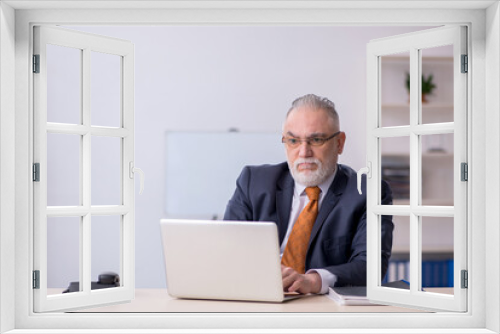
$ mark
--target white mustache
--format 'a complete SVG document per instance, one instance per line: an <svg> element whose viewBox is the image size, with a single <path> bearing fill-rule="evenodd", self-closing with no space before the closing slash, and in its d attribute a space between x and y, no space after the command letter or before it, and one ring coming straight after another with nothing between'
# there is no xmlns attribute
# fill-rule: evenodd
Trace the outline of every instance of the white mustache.
<svg viewBox="0 0 500 334"><path fill-rule="evenodd" d="M298 158L298 159L294 161L294 169L297 170L299 165L305 163L315 164L319 167L317 168L320 169L322 164L321 161L315 158Z"/></svg>

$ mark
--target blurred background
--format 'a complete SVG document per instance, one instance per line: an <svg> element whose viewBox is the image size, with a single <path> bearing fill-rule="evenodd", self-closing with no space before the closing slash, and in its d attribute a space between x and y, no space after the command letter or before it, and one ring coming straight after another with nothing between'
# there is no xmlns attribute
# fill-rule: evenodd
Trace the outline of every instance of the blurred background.
<svg viewBox="0 0 500 334"><path fill-rule="evenodd" d="M366 44L371 40L425 29L430 27L244 26L105 26L67 27L68 28L128 40L135 44L135 165L146 173L145 193L136 196L136 288L161 288L166 286L159 223L160 219L169 217L186 218L221 219L227 201L234 190L236 178L243 165L285 162L285 152L280 142L282 121L291 103L297 97L310 93L327 97L335 103L341 119L341 129L347 133L346 149L339 161L357 170L365 165L366 143ZM80 52L55 46L48 49L48 103L60 106L49 111L48 122L79 123L79 112ZM79 205L79 138L48 134L48 205ZM48 218L48 287L63 288L79 278L79 218ZM115 56L95 53L92 57L92 121L101 126L120 126L120 60ZM120 204L120 141L116 138L94 137L92 141L92 205ZM449 189L448 176L452 173L453 140L447 134L425 139L423 199L434 205L452 205L453 188ZM408 94L406 83L409 60L407 54L382 58L382 126L408 125ZM426 54L424 75L432 74L435 87L425 100L425 122L453 121L451 51L447 47L430 50ZM120 218L101 216L92 219L92 281L103 271L120 271ZM381 143L384 156L382 172L395 191L395 204L408 204L409 144L404 140L387 140ZM424 226L425 247L431 261L452 261L453 222L436 223L429 219ZM395 219L394 260L390 269L391 280L405 278L408 259L409 236L408 221L401 217Z"/></svg>

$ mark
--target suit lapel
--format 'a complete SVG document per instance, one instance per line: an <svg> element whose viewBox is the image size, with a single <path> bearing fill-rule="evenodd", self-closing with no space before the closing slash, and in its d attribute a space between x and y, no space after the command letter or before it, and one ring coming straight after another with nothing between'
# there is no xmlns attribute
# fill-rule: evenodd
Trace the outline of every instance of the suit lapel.
<svg viewBox="0 0 500 334"><path fill-rule="evenodd" d="M344 171L341 165L337 165L338 167L337 173L325 197L322 202L321 207L312 230L308 248L314 239L321 228L326 219L340 199L341 196L347 184L347 176Z"/></svg>
<svg viewBox="0 0 500 334"><path fill-rule="evenodd" d="M294 186L294 182L292 176L287 168L286 171L278 182L277 184L276 199L276 209L278 221L277 221L279 237L280 244L282 243L287 231L292 203L293 197Z"/></svg>

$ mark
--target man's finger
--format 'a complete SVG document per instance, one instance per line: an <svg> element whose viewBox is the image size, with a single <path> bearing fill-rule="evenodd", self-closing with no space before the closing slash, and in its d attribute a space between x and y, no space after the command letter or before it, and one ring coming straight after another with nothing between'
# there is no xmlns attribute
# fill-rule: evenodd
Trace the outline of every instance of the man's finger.
<svg viewBox="0 0 500 334"><path fill-rule="evenodd" d="M288 289L300 275L292 268L288 267L284 267L282 270L282 277L283 287L285 291L288 291Z"/></svg>
<svg viewBox="0 0 500 334"><path fill-rule="evenodd" d="M302 283L301 280L296 280L289 286L287 291L290 292L299 292L299 291L301 288Z"/></svg>
<svg viewBox="0 0 500 334"><path fill-rule="evenodd" d="M311 293L312 291L312 282L308 279L306 275L301 275L300 279L295 281L289 288L289 292L290 291L296 292L304 294Z"/></svg>
<svg viewBox="0 0 500 334"><path fill-rule="evenodd" d="M282 264L282 276L283 278L288 277L295 274L296 272L293 268L284 266Z"/></svg>
<svg viewBox="0 0 500 334"><path fill-rule="evenodd" d="M295 279L295 274L294 276L293 273L285 276L283 276L282 282L283 280L283 285L284 289L286 289L292 285L296 278Z"/></svg>

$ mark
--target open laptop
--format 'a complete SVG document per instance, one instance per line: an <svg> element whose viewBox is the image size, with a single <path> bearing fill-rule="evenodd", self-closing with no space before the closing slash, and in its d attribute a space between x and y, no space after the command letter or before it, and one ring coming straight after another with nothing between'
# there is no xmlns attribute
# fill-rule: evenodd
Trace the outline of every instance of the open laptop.
<svg viewBox="0 0 500 334"><path fill-rule="evenodd" d="M198 299L238 300L280 302L304 296L300 294L283 293L280 258L279 241L275 223L269 222L251 222L229 221L164 219L160 221L167 282L167 291L172 297Z"/></svg>

